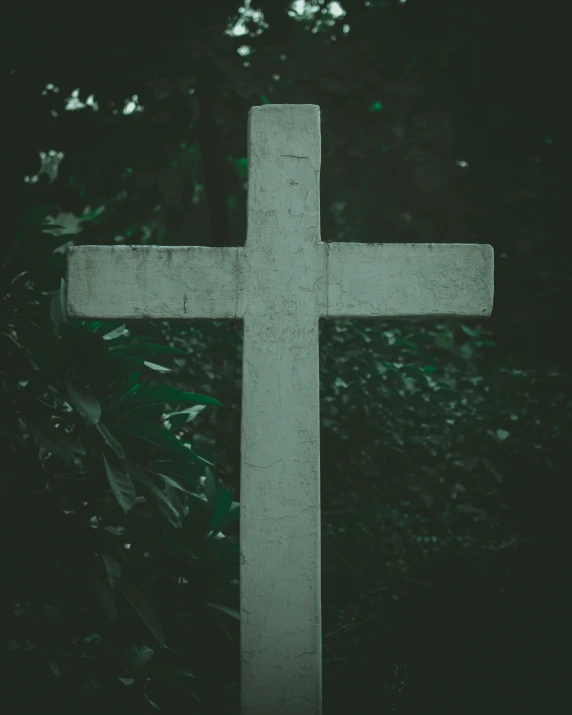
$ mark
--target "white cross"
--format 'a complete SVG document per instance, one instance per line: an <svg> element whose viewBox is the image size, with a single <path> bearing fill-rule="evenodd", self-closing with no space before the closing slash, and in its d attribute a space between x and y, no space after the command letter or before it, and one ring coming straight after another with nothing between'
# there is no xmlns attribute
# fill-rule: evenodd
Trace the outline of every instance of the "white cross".
<svg viewBox="0 0 572 715"><path fill-rule="evenodd" d="M124 319L242 319L244 323L242 390L240 572L241 648L241 713L247 715L320 715L322 696L319 392L319 318L364 317L400 318L489 317L493 299L493 248L484 244L393 244L321 243L320 235L319 190L321 151L319 106L313 105L264 105L250 109L248 132L248 223L245 247L82 246L71 249L68 262L68 311L77 318Z"/></svg>

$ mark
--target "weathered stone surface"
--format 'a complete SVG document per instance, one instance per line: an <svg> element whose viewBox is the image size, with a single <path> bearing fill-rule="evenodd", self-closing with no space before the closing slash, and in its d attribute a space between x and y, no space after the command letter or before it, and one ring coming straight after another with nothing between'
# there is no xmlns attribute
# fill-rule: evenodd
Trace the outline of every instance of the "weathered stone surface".
<svg viewBox="0 0 572 715"><path fill-rule="evenodd" d="M314 105L268 105L251 108L249 119L248 231L244 248L89 246L72 249L68 265L68 309L71 316L96 318L239 318L244 320L241 470L241 606L242 712L246 715L318 715L321 711L321 630L318 321L320 317L485 317L491 314L493 295L493 252L491 246L451 244L345 244L321 243L319 207L320 141L319 108Z"/></svg>

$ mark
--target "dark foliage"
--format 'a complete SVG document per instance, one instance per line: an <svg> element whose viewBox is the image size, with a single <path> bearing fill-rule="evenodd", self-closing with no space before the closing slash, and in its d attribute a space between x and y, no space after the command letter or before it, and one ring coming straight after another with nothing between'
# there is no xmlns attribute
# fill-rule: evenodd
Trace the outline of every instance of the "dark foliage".
<svg viewBox="0 0 572 715"><path fill-rule="evenodd" d="M152 376L170 370L153 362L157 354L168 360L181 351L153 341L135 326L69 320L65 311L64 252L57 252L58 240L38 222L48 210L41 207L23 219L11 255L3 267L3 302L1 340L3 474L2 479L2 610L8 652L4 701L8 712L36 711L47 701L57 712L148 711L173 703L172 712L195 712L213 669L224 672L224 660L216 652L236 640L237 628L228 622L238 618L238 549L236 537L224 539L221 531L237 527L238 508L227 489L217 485L206 461L185 440L189 422L206 406L220 404L216 399L180 390ZM229 672L236 676L236 664L227 656Z"/></svg>

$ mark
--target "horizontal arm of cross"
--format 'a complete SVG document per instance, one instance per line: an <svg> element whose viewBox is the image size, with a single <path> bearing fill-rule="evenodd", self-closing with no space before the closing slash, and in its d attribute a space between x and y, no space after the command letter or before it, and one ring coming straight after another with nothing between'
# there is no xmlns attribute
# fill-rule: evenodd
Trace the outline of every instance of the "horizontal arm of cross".
<svg viewBox="0 0 572 715"><path fill-rule="evenodd" d="M492 246L477 244L394 244L327 243L326 248L327 296L327 317L443 318L447 317L482 318L490 316L493 303L493 251Z"/></svg>
<svg viewBox="0 0 572 715"><path fill-rule="evenodd" d="M84 246L70 249L68 261L68 308L70 315L80 318L116 319L149 318L160 319L218 319L243 317L241 296L244 292L244 263L241 259L242 248L131 246ZM319 246L325 253L325 288L327 299L318 303L326 306L324 317L440 318L444 317L481 318L490 316L493 302L493 250L489 245L471 244L385 244L330 243Z"/></svg>
<svg viewBox="0 0 572 715"><path fill-rule="evenodd" d="M163 319L213 319L236 318L240 282L239 271L239 248L228 247L220 248L197 246L172 247L158 246L83 246L71 248L68 257L68 313L75 318L122 319L144 318Z"/></svg>

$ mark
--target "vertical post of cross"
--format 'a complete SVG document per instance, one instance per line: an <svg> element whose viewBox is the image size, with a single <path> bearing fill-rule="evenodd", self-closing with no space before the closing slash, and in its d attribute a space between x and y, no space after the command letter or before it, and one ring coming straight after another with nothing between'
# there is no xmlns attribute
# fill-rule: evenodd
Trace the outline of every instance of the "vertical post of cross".
<svg viewBox="0 0 572 715"><path fill-rule="evenodd" d="M251 109L249 123L248 226L242 273L244 277L241 312L244 320L242 422L241 507L241 599L242 709L244 715L288 714L317 715L321 712L322 691L319 424L319 359L318 318L325 310L325 258L319 236L319 199L320 137L319 108L313 105L273 105Z"/></svg>

